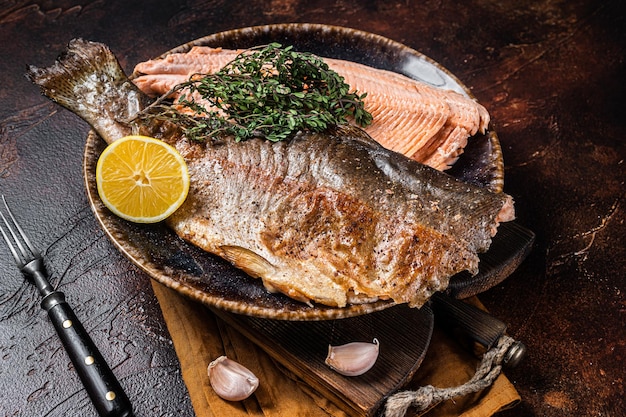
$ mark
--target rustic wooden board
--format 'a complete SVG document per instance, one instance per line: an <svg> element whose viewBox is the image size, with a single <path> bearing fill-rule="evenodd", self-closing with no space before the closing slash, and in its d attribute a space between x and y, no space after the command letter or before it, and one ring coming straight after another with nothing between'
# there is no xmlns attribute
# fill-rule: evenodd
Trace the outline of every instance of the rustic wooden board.
<svg viewBox="0 0 626 417"><path fill-rule="evenodd" d="M429 305L416 309L409 308L404 304L367 315L336 320L314 321L286 321L258 318L230 313L216 309L212 309L219 317L234 327L264 350L279 363L300 378L310 386L342 408L351 416L374 416L387 396L403 386L415 373L425 356L433 330L433 314ZM357 341L370 342L375 338L379 340L380 346L379 358L373 368L361 376L347 377L334 372L324 363L329 344L336 345Z"/></svg>

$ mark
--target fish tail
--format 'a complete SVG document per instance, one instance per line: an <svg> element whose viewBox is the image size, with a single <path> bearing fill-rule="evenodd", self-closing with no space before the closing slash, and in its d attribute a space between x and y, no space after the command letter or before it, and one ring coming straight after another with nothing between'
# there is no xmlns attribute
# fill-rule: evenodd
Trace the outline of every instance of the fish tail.
<svg viewBox="0 0 626 417"><path fill-rule="evenodd" d="M108 143L133 132L132 126L128 121L147 105L149 99L127 77L113 53L104 44L74 38L69 44L67 49L52 66L45 68L29 67L26 77L40 87L42 94L78 115L91 125L98 134Z"/></svg>

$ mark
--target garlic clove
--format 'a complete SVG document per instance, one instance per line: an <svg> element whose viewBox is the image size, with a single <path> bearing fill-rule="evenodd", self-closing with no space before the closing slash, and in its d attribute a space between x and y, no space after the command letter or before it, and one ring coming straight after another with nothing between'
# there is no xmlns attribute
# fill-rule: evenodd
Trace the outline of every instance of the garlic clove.
<svg viewBox="0 0 626 417"><path fill-rule="evenodd" d="M217 395L226 400L233 401L240 401L249 397L257 388L259 384L258 378L248 369L242 365L224 356L220 356L209 364L208 369L208 374L211 386Z"/></svg>
<svg viewBox="0 0 626 417"><path fill-rule="evenodd" d="M325 362L330 368L343 375L348 376L356 376L361 375L371 369L377 360L379 353L379 342L375 338L372 343L360 342L354 342L339 346L333 346L329 345L329 350Z"/></svg>

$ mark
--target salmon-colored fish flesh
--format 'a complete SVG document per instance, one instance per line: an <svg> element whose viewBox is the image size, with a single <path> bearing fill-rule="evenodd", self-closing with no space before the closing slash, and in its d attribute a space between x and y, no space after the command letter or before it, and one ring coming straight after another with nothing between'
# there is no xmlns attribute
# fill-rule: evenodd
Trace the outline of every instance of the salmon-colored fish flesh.
<svg viewBox="0 0 626 417"><path fill-rule="evenodd" d="M329 67L342 76L352 89L368 95L364 100L367 109L373 116L373 123L364 130L384 146L440 170L446 169L456 161L466 145L468 138L487 129L490 118L485 108L477 102L454 91L437 88L394 72L374 68L350 61L324 58ZM186 53L172 53L163 58L140 63L135 68L133 81L145 93L153 96L165 94L176 85L186 81L194 74L210 74L215 73L235 58L242 51L196 46Z"/></svg>

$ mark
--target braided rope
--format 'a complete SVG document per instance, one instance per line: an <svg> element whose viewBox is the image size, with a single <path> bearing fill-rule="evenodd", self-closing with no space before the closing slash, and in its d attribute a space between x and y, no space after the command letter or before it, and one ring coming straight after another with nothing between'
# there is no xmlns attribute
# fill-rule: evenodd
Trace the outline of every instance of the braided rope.
<svg viewBox="0 0 626 417"><path fill-rule="evenodd" d="M465 383L457 387L445 388L437 388L430 385L424 386L415 391L402 391L394 394L388 398L385 404L384 417L404 417L410 407L415 408L417 412L423 411L436 404L457 397L480 391L491 385L500 374L504 357L509 347L516 341L508 336L503 335L495 346L485 353L473 377Z"/></svg>

